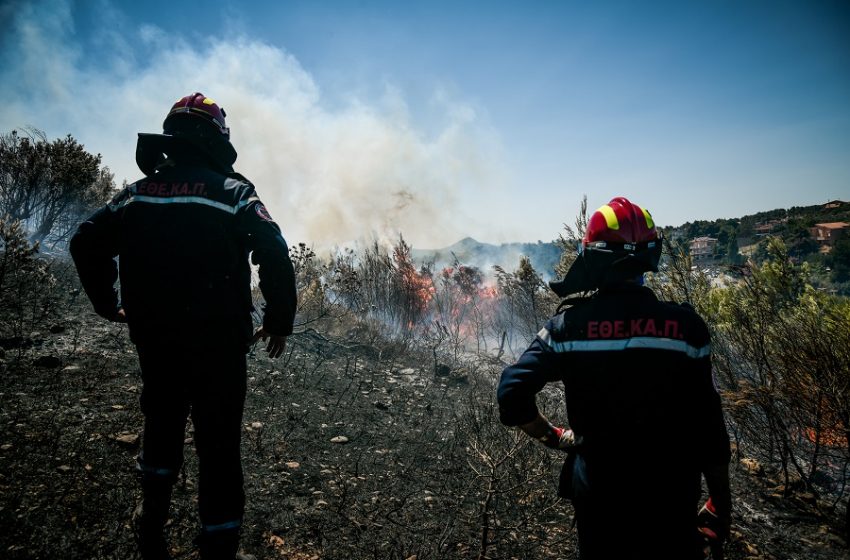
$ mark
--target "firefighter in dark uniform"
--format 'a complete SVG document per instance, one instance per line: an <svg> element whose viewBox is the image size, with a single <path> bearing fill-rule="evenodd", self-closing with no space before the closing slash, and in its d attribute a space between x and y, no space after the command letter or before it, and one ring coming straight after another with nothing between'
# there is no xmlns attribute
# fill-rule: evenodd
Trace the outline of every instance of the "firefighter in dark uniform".
<svg viewBox="0 0 850 560"><path fill-rule="evenodd" d="M657 271L662 242L649 213L624 198L615 198L590 216L579 256L563 280L549 285L561 297L596 290L590 297L566 299L517 362L504 370L497 390L502 424L516 426L545 445L568 452L561 476L560 494L571 499L575 512L581 560L637 559L686 560L704 557L696 519L704 475L711 500L699 516L710 521L704 531L719 540L727 534L731 505L728 471L730 447L719 396L712 379L709 332L704 322L690 306L660 301L641 281L644 271ZM549 382L564 383L569 430L553 426L537 408L534 396Z"/></svg>
<svg viewBox="0 0 850 560"><path fill-rule="evenodd" d="M144 497L136 518L141 558L158 560L170 558L164 533L173 485L182 466L186 419L191 414L199 463L200 554L202 559L236 559L245 499L240 454L240 435L246 387L246 353L256 339L268 340L267 350L272 358L282 355L287 335L292 333L296 304L293 267L281 232L257 196L253 184L232 169L237 155L231 144L223 110L211 99L198 92L177 100L163 123L164 134L139 134L136 158L145 178L125 187L111 202L80 225L69 246L83 286L97 313L108 320L126 323L138 353L143 381L141 408L145 416L143 444L137 463ZM266 302L262 326L253 333L251 275L250 260L259 267L259 286ZM120 276L120 300L113 286Z"/></svg>

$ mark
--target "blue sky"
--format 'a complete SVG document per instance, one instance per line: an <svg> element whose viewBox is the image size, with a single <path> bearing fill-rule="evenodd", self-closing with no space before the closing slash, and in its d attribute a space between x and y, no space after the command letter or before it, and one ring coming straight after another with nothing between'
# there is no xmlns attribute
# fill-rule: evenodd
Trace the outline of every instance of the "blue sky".
<svg viewBox="0 0 850 560"><path fill-rule="evenodd" d="M133 160L135 133L156 131L174 99L199 89L225 106L239 158L235 168L252 179L289 240L329 245L372 234L389 237L399 230L419 248L442 246L467 235L489 242L550 240L573 218L584 193L592 209L621 194L650 209L659 224L670 225L850 197L850 4L836 1L548 2L443 2L316 1L172 3L51 0L0 3L0 99L0 131L32 124L54 137L70 133L103 157L119 181L139 178Z"/></svg>

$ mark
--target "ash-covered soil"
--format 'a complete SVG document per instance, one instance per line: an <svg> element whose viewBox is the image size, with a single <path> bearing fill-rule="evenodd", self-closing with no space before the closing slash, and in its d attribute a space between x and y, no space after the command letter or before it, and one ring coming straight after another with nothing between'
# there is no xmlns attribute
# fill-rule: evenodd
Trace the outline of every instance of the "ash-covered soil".
<svg viewBox="0 0 850 560"><path fill-rule="evenodd" d="M259 347L249 360L249 387L242 444L248 501L243 534L243 550L259 559L308 559L577 558L570 505L554 498L560 457L499 425L494 404L494 388L503 364L473 356L436 376L433 358L402 343L387 343L363 330L343 331L332 335L314 329L290 338L285 357L272 362ZM0 370L0 557L7 559L136 559L131 517L139 495L134 469L143 422L137 405L141 383L136 356L123 326L104 323L89 311L80 311L19 340L4 339ZM834 559L850 557L831 503L802 492L787 493L755 464L736 463L733 472L736 500L733 536L727 548L728 559ZM178 559L198 558L192 542L198 527L196 508L197 467L189 424L186 435L186 466L176 488L169 527L173 556ZM636 549L653 524L634 511L630 496L624 496L622 529L611 538L633 539ZM557 392L550 394L546 407L557 419L559 411Z"/></svg>

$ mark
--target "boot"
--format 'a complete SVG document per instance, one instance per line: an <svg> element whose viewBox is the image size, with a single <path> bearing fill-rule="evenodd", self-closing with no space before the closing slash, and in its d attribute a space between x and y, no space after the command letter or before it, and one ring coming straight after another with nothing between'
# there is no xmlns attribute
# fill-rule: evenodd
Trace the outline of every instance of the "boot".
<svg viewBox="0 0 850 560"><path fill-rule="evenodd" d="M203 531L199 539L201 560L233 560L237 558L237 554L239 543L239 528L212 531Z"/></svg>
<svg viewBox="0 0 850 560"><path fill-rule="evenodd" d="M142 560L171 560L164 533L165 525L167 521L171 495L171 484L161 481L143 481L143 499L134 512L133 519L136 532L137 543Z"/></svg>

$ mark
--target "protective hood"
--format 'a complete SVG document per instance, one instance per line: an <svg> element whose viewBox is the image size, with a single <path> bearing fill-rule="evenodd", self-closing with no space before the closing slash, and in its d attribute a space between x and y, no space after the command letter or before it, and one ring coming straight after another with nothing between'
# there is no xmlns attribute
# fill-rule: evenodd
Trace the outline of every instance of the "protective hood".
<svg viewBox="0 0 850 560"><path fill-rule="evenodd" d="M618 246L610 248L611 244L599 244L595 247L587 247L582 250L562 280L549 282L549 286L559 297L563 298L573 294L595 290L601 287L633 279L645 272L657 271L662 249L662 240L660 238L654 241L637 245Z"/></svg>
<svg viewBox="0 0 850 560"><path fill-rule="evenodd" d="M137 142L136 155L136 162L140 170L147 176L154 174L156 168L164 162L167 157L173 157L190 152L195 152L204 156L217 169L224 172L233 172L233 164L237 158L237 152L229 141L221 139L212 140L203 137L197 138L185 135L181 135L146 133L139 133Z"/></svg>
<svg viewBox="0 0 850 560"><path fill-rule="evenodd" d="M580 253L571 266L564 278L559 281L550 281L549 286L559 297L564 298L572 294L594 290L598 284L598 280L588 267L585 258L585 253Z"/></svg>

